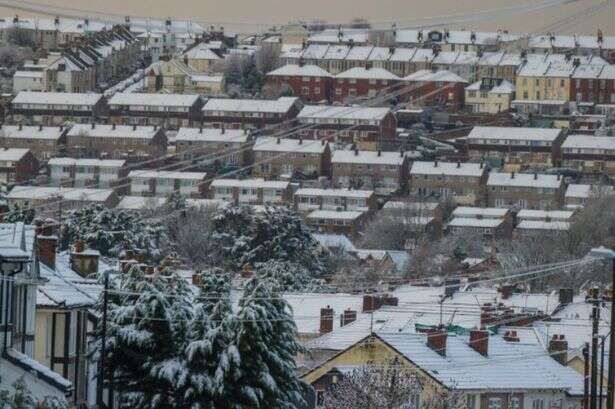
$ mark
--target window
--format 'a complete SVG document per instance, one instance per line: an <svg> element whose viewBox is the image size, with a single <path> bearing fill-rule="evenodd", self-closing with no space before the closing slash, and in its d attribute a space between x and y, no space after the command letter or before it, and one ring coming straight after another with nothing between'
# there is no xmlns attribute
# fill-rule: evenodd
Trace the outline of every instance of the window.
<svg viewBox="0 0 615 409"><path fill-rule="evenodd" d="M513 396L512 398L511 396L510 402L509 409L520 409L520 401L519 397Z"/></svg>
<svg viewBox="0 0 615 409"><path fill-rule="evenodd" d="M467 395L466 398L466 409L475 409L476 403L476 395Z"/></svg>
<svg viewBox="0 0 615 409"><path fill-rule="evenodd" d="M488 401L488 409L502 409L502 399L500 398L489 398ZM532 408L535 409L537 408Z"/></svg>
<svg viewBox="0 0 615 409"><path fill-rule="evenodd" d="M324 405L324 397L325 391L323 390L319 390L317 391L316 392L316 406L319 407L323 407Z"/></svg>
<svg viewBox="0 0 615 409"><path fill-rule="evenodd" d="M544 400L542 399L534 399L532 402L532 409L544 409Z"/></svg>

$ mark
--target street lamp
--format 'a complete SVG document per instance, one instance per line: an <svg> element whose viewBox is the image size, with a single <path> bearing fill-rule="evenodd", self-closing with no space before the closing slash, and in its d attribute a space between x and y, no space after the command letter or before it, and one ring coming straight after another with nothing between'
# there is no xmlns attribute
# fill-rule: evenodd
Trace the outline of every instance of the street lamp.
<svg viewBox="0 0 615 409"><path fill-rule="evenodd" d="M607 390L607 409L613 409L615 384L615 352L614 348L609 348L609 366ZM615 251L602 246L601 247L592 249L589 254L592 257L611 260L613 273L612 280L612 287L615 292ZM611 301L610 337L610 345L615 345L615 321L612 320L615 316L615 303L613 299Z"/></svg>

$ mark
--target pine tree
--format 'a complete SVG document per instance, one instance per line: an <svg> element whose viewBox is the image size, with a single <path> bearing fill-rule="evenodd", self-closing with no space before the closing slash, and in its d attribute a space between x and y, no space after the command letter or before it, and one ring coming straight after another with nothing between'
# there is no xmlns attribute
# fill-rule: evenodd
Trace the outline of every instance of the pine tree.
<svg viewBox="0 0 615 409"><path fill-rule="evenodd" d="M191 340L186 349L186 357L188 376L188 386L185 394L188 407L195 409L214 409L226 407L227 403L232 397L228 396L226 385L235 381L238 377L239 356L233 342L233 337L236 321L232 311L230 299L230 276L219 271L209 272L201 275L200 293L197 298L195 317L190 326L189 336Z"/></svg>
<svg viewBox="0 0 615 409"><path fill-rule="evenodd" d="M183 294L187 297L182 279L174 274L154 274L146 277L137 267L128 271L118 286L112 293L108 310L108 319L105 368L105 379L113 379L115 388L120 392L127 405L134 408L162 409L183 407L183 398L179 386L185 377L182 344L185 340L186 322L192 317L189 303L176 295ZM97 341L92 355L95 360L100 350L100 324L97 328Z"/></svg>
<svg viewBox="0 0 615 409"><path fill-rule="evenodd" d="M294 358L303 349L296 340L296 328L289 305L275 290L273 283L255 278L247 283L245 291L239 305L238 326L235 340L240 357L240 379L227 387L232 388L233 403L230 407L234 409L261 408L276 408L285 409L296 408L304 403L302 396L304 386L297 376Z"/></svg>
<svg viewBox="0 0 615 409"><path fill-rule="evenodd" d="M22 207L17 203L13 208L13 209L6 213L3 218L3 222L10 223L22 222L26 224L30 224L34 221L36 214L35 209L32 208Z"/></svg>
<svg viewBox="0 0 615 409"><path fill-rule="evenodd" d="M0 391L0 409L68 409L68 405L65 399L57 397L45 397L41 400L36 400L32 395L23 378L20 378L12 385L14 390L12 394L7 390Z"/></svg>

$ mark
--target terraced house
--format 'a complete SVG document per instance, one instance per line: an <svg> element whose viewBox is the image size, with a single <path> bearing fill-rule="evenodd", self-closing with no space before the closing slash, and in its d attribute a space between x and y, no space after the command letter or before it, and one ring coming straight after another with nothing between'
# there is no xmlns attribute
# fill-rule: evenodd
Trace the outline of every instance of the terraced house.
<svg viewBox="0 0 615 409"><path fill-rule="evenodd" d="M293 95L299 97L303 101L309 103L314 103L330 100L331 86L333 81L333 77L330 73L316 65L306 65L301 62L298 65L294 64L285 65L266 74L266 85L279 92L283 92L287 89L291 90Z"/></svg>
<svg viewBox="0 0 615 409"><path fill-rule="evenodd" d="M276 100L223 99L215 98L209 99L202 109L201 123L206 126L217 128L226 127L226 128L237 129L245 128L250 129L260 129L272 127L279 131L291 126L292 120L297 116L303 105L298 97L281 97Z"/></svg>
<svg viewBox="0 0 615 409"><path fill-rule="evenodd" d="M38 160L42 162L61 152L64 149L68 128L62 125L58 126L25 126L21 125L0 125L0 145L5 148L17 148L30 149L33 154Z"/></svg>
<svg viewBox="0 0 615 409"><path fill-rule="evenodd" d="M612 137L606 137L586 135L569 135L566 139L562 146L562 166L578 170L587 173L591 173L615 175L615 139Z"/></svg>
<svg viewBox="0 0 615 409"><path fill-rule="evenodd" d="M482 163L443 162L439 161L414 161L409 172L409 190L411 195L423 198L450 198L458 203L472 206L484 204L485 188L487 173L487 167Z"/></svg>
<svg viewBox="0 0 615 409"><path fill-rule="evenodd" d="M197 126L200 122L203 103L199 95L193 94L155 94L133 93L116 93L109 101L109 116L112 123L131 125L148 125L176 129L183 127Z"/></svg>
<svg viewBox="0 0 615 409"><path fill-rule="evenodd" d="M560 175L519 173L513 172L508 173L502 172L490 172L487 182L487 205L491 207L500 207L508 208L515 207L519 209L534 209L541 210L558 209L562 207L564 202L565 185L563 179Z"/></svg>
<svg viewBox="0 0 615 409"><path fill-rule="evenodd" d="M86 93L51 92L38 92L22 91L11 101L9 112L9 120L13 123L21 123L43 125L53 125L58 126L63 125L68 121L79 123L86 123L98 120L107 116L108 112L108 105L102 94Z"/></svg>
<svg viewBox="0 0 615 409"><path fill-rule="evenodd" d="M222 165L240 166L247 165L251 158L251 147L253 143L250 133L247 129L239 130L220 128L180 128L175 138L176 152L182 160L194 160L204 163L216 163Z"/></svg>
<svg viewBox="0 0 615 409"><path fill-rule="evenodd" d="M536 168L547 168L559 165L562 145L566 136L566 132L560 129L534 128L502 127L476 126L465 139L467 147L469 158L476 161L483 160L491 162L496 167L504 166L508 169L520 171L522 166L530 166Z"/></svg>
<svg viewBox="0 0 615 409"><path fill-rule="evenodd" d="M379 107L352 107L318 106L314 105L304 107L297 117L299 123L306 126L298 132L303 139L325 139L329 141L334 141L348 143L354 143L364 150L370 150L385 149L395 141L397 126L397 119L389 108Z"/></svg>
<svg viewBox="0 0 615 409"><path fill-rule="evenodd" d="M148 126L105 124L92 124L87 125L83 124L75 124L67 134L67 151L71 157L80 158L93 158L126 159L133 161L160 157L166 154L167 140L164 130L156 125Z"/></svg>
<svg viewBox="0 0 615 409"><path fill-rule="evenodd" d="M277 178L282 175L289 176L293 175L308 178L316 178L322 176L329 176L331 172L331 151L329 143L325 140L317 141L311 140L265 137L256 139L252 151L255 165L252 171L256 177Z"/></svg>

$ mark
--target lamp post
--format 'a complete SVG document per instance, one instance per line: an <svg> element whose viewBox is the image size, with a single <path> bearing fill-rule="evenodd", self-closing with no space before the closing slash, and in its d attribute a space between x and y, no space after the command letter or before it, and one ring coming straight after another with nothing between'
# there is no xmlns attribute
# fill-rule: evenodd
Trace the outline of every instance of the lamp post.
<svg viewBox="0 0 615 409"><path fill-rule="evenodd" d="M608 377L607 388L607 409L612 409L614 401L615 377L615 350L609 347ZM589 254L590 256L598 258L611 260L612 264L612 282L613 290L615 290L615 251L604 247L599 247L591 250ZM613 317L615 317L615 302L611 301L610 339L610 345L615 345L615 321L613 321Z"/></svg>

